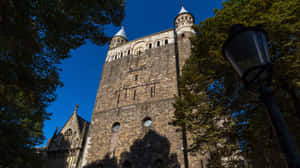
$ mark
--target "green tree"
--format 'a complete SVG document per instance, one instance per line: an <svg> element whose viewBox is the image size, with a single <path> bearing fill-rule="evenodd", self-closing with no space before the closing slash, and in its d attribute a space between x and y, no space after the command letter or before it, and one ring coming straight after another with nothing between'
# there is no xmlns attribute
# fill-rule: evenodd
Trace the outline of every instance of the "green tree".
<svg viewBox="0 0 300 168"><path fill-rule="evenodd" d="M0 151L1 155L0 160L0 167L32 167L30 161L33 157L34 152L31 148L36 145L41 144L44 138L42 130L43 126L43 121L49 118L50 114L46 111L46 107L55 100L55 89L63 85L59 78L59 70L58 65L65 59L70 57L70 50L75 49L84 44L89 40L93 43L99 45L105 44L110 38L104 33L105 25L120 25L124 16L125 4L124 0L20 0L0 0L0 102Z"/></svg>
<svg viewBox="0 0 300 168"><path fill-rule="evenodd" d="M222 54L222 45L227 38L230 27L234 24L243 24L247 26L263 25L268 34L268 42L270 55L274 61L274 70L272 84L279 105L300 150L300 137L299 132L300 124L300 74L300 44L299 40L300 32L300 1L296 0L229 0L223 2L223 9L215 9L215 16L206 19L195 26L196 36L192 38L192 54L184 66L180 82L181 97L178 97L175 105L176 111L175 113L176 119L173 124L180 125L185 125L193 138L192 150L206 149L210 148L212 153L216 153L213 158L219 160L226 155L228 157L234 154L239 154L248 160L255 167L284 167L283 157L279 150L278 144L267 115L265 106L261 102L258 94L252 92L248 92L240 82L239 79L230 64L225 61ZM238 142L242 144L241 151L238 143ZM235 159L231 164L236 165ZM218 167L215 164L210 167Z"/></svg>

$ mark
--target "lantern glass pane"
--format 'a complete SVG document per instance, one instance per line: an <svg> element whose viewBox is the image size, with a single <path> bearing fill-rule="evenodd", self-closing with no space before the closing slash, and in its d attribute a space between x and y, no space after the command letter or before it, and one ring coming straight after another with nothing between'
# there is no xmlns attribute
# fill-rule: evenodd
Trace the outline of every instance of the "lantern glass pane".
<svg viewBox="0 0 300 168"><path fill-rule="evenodd" d="M256 32L257 41L258 45L260 48L261 56L263 61L260 63L267 64L265 63L269 63L271 62L270 59L268 52L268 51L267 47L268 48L265 34L262 32Z"/></svg>
<svg viewBox="0 0 300 168"><path fill-rule="evenodd" d="M242 77L247 70L252 67L259 65L266 64L268 61L269 63L266 51L265 39L263 34L259 32L251 31L246 31L238 34L232 38L226 46L225 50L225 54L226 56L230 61L235 69L239 74Z"/></svg>

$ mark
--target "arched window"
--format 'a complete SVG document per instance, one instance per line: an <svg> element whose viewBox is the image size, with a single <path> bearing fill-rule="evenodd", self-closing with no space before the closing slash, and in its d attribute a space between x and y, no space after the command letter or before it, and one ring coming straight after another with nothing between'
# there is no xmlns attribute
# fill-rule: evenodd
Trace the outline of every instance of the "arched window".
<svg viewBox="0 0 300 168"><path fill-rule="evenodd" d="M120 123L119 122L115 122L112 127L112 131L114 132L118 132L120 128Z"/></svg>
<svg viewBox="0 0 300 168"><path fill-rule="evenodd" d="M168 43L168 39L165 40L165 45L169 44Z"/></svg>
<svg viewBox="0 0 300 168"><path fill-rule="evenodd" d="M72 129L70 128L63 134L66 136L71 136L72 134Z"/></svg>
<svg viewBox="0 0 300 168"><path fill-rule="evenodd" d="M161 46L160 45L160 41L157 41L157 47Z"/></svg>

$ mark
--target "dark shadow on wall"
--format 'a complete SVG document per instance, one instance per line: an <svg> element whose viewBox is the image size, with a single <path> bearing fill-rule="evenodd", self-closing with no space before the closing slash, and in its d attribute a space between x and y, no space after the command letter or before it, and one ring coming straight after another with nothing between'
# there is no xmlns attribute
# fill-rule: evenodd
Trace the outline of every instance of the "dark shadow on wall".
<svg viewBox="0 0 300 168"><path fill-rule="evenodd" d="M61 134L57 134L50 143L47 150L47 153L46 158L47 156L46 162L46 166L47 168L54 167L59 168L68 167L68 161L67 163L68 157L70 157L72 155L71 144L71 139L70 141L68 134L67 136L60 133Z"/></svg>
<svg viewBox="0 0 300 168"><path fill-rule="evenodd" d="M118 162L117 158L108 153L103 160L99 160L84 167L85 168L181 168L177 158L177 153L170 154L170 144L169 140L165 137L160 135L153 130L149 130L145 136L141 139L137 139L130 148L130 152L123 152L120 157L120 159Z"/></svg>

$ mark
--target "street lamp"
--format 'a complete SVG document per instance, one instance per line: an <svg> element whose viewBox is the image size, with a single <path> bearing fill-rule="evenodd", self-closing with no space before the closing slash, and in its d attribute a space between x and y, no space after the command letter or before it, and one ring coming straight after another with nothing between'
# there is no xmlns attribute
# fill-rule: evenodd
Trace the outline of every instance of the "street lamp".
<svg viewBox="0 0 300 168"><path fill-rule="evenodd" d="M290 135L287 127L278 107L270 87L271 83L272 71L272 63L269 56L267 46L266 34L264 30L259 26L255 27L245 27L242 25L233 25L229 34L229 38L225 42L223 46L223 55L231 64L242 80L246 87L251 90L259 90L261 99L267 107L269 116L278 138L279 143L282 151L285 155L289 168L300 168L300 159L298 154L296 150L296 146Z"/></svg>

